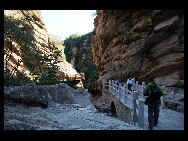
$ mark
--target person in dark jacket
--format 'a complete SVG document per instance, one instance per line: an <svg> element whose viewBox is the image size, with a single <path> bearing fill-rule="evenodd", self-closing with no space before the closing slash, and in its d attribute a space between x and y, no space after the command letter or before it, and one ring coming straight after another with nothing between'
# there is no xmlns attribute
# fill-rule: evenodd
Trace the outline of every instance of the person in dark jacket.
<svg viewBox="0 0 188 141"><path fill-rule="evenodd" d="M155 83L154 78L155 77L150 77L149 81L150 79L150 81L147 85L144 90L144 96L148 96L148 115L149 129L152 130L153 130L154 125L156 127L157 127L159 114L159 108L161 103L160 98L161 95L162 97L163 93L162 88L158 85ZM153 101L151 98L151 87L152 89L155 85L157 89L157 93L159 94L158 98L159 97L157 100Z"/></svg>
<svg viewBox="0 0 188 141"><path fill-rule="evenodd" d="M116 82L118 87L117 88L118 91L120 81L118 80Z"/></svg>

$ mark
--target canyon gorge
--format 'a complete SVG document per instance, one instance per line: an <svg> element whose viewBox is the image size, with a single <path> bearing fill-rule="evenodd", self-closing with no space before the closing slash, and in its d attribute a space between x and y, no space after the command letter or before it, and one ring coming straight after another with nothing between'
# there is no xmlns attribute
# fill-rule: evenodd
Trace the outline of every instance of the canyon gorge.
<svg viewBox="0 0 188 141"><path fill-rule="evenodd" d="M112 80L120 80L121 83L126 83L128 76L134 77L136 81L148 83L149 76L154 76L156 84L166 86L166 106L181 113L180 117L183 119L184 107L184 10L96 10L96 17L93 22L94 26L94 30L87 34L80 36L71 36L62 42L52 39L40 15L40 10L4 10L4 101L4 116L5 130L82 130L86 129L91 130L99 129L109 130L113 129L118 130L141 130L137 127L123 122L111 117L105 115L101 116L99 112L96 112L96 105L102 105L101 100L101 91L94 92L91 88L92 84L97 83L96 87L100 87L103 80L107 81ZM28 102L40 103L45 107L25 106L18 99ZM17 79L21 72L23 77ZM55 114L65 117L62 119ZM75 116L79 119L80 123L77 122ZM75 125L68 124L74 121ZM91 90L90 95L86 89ZM71 117L69 122L68 114ZM39 118L35 118L35 113ZM40 111L43 111L40 117ZM177 126L177 129L183 129ZM27 115L22 114L27 113Z"/></svg>
<svg viewBox="0 0 188 141"><path fill-rule="evenodd" d="M32 68L32 73L39 71L41 67L46 68L51 60L55 60L59 61L56 66L58 66L54 72L56 77L64 75L70 76L75 74L78 72L71 67L65 58L66 55L72 66L80 71L89 63L95 63L100 74L99 80L119 79L123 82L125 82L128 75L135 77L136 80L141 81L147 81L149 76L152 75L155 77L155 81L160 85L184 88L184 14L182 11L172 10L99 10L95 11L97 15L94 22L95 28L93 32L85 36L89 39L82 39L82 47L78 47L78 45L71 45L66 44L67 48L62 45L59 48L49 41L50 38L43 22L37 14L30 15L29 11L19 10L5 10L4 14L7 17L12 17L20 29L24 30L34 37L35 50L40 52L39 58L45 58L45 61L37 62L37 59L30 58L30 64L38 65ZM23 53L24 54L16 41L12 41L13 50L9 50L9 52L13 52L11 55L11 60L9 63L13 66L18 63L18 59L22 59ZM18 69L23 70L23 66L28 77L30 76L31 69L28 70L27 64L23 61L19 64ZM6 42L10 44L10 38L7 38ZM76 64L82 64L85 63L82 68ZM9 57L6 52L4 58L8 58ZM86 63L85 64L86 60L91 61ZM66 71L65 66L68 66ZM64 53L64 47L66 53ZM91 45L91 51L90 48L90 43Z"/></svg>

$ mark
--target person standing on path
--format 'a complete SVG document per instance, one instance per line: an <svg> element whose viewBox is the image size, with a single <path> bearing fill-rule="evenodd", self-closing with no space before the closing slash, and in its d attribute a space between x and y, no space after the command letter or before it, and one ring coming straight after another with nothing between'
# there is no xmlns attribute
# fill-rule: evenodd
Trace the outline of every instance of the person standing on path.
<svg viewBox="0 0 188 141"><path fill-rule="evenodd" d="M133 91L132 90L131 88L133 84L134 80L129 76L128 75L127 83L129 92Z"/></svg>
<svg viewBox="0 0 188 141"><path fill-rule="evenodd" d="M149 82L144 90L144 96L149 96L145 100L149 102L146 102L146 105L148 105L148 115L149 129L152 130L153 130L154 125L156 127L157 127L159 115L159 108L161 103L160 98L163 94L162 88L158 85L155 83L154 78L155 77L150 77Z"/></svg>

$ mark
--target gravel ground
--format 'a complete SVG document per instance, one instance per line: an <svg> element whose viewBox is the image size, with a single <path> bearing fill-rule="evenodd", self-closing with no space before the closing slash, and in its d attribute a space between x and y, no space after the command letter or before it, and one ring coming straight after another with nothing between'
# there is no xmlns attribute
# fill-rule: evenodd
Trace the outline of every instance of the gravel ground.
<svg viewBox="0 0 188 141"><path fill-rule="evenodd" d="M84 108L78 104L67 104L65 105L61 104L57 104L49 108L45 109L44 109L37 107L33 107L27 108L21 105L18 105L14 107L6 106L4 106L4 129L7 130L141 130L140 128L133 125L128 124L113 117L108 116L104 114L98 112L94 109L92 109L90 105Z"/></svg>
<svg viewBox="0 0 188 141"><path fill-rule="evenodd" d="M177 112L173 110L167 109L168 108L162 109L160 106L160 110L158 122L158 128L155 129L158 130L184 130L184 114L182 113ZM144 117L145 121L144 126L144 130L148 130L149 123L148 122L148 108L145 104L144 110L145 109Z"/></svg>
<svg viewBox="0 0 188 141"><path fill-rule="evenodd" d="M74 89L65 84L58 84L56 85L50 85L42 86L48 93L48 108L43 108L35 106L30 106L22 104L15 103L10 101L4 101L4 130L141 130L140 128L133 125L128 124L116 118L108 116L105 114L98 112L94 106L88 98L89 94L86 91L84 96L79 93Z"/></svg>
<svg viewBox="0 0 188 141"><path fill-rule="evenodd" d="M9 101L4 101L4 130L143 130L137 126L126 123L116 118L103 113L98 112L94 106L88 98L89 94L86 90L84 93L84 96L79 93L75 90L65 84L59 84L57 85L43 86L48 92L49 108L43 108L35 106L27 106L23 104L20 104ZM168 109L160 109L159 122L157 130L184 130L184 114ZM148 129L148 121L147 106L145 106L145 117L144 130L149 130Z"/></svg>

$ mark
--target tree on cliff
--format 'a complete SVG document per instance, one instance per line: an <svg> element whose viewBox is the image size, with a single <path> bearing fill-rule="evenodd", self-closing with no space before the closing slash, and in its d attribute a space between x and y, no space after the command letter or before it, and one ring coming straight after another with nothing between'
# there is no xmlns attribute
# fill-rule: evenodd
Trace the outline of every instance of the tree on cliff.
<svg viewBox="0 0 188 141"><path fill-rule="evenodd" d="M21 16L21 18L19 19L14 18L10 16L5 16L4 14L4 80L4 84L8 86L13 85L21 85L25 83L31 82L29 78L22 72L19 69L22 63L22 67L23 71L30 71L29 75L33 77L39 77L39 80L41 80L41 84L52 84L57 83L56 79L54 77L55 70L57 70L58 66L56 65L58 61L58 57L61 56L62 52L64 49L63 45L62 47L62 42L56 40L52 40L52 41L48 43L54 47L54 54L46 55L48 54L43 53L39 50L37 49L37 45L35 44L36 40L32 34L33 30L33 27L30 22L33 20L41 20L36 17L36 13L31 10L30 12L26 11L22 11L25 16ZM51 62L48 58L52 58ZM43 66L48 66L46 67L41 67ZM34 19L31 18L35 17ZM30 14L28 15L25 14ZM31 62L36 62L34 63Z"/></svg>
<svg viewBox="0 0 188 141"><path fill-rule="evenodd" d="M96 79L98 79L99 75L98 71L95 64L94 64L92 55L91 50L91 44L92 36L92 32L91 32L84 35L80 36L76 34L74 34L70 36L64 40L65 52L66 58L68 62L71 62L72 59L75 58L75 63L74 61L75 66L74 66L77 71L79 72L83 72L85 75L85 79L83 82L84 87L87 88L88 84L92 81ZM73 52L73 48L77 47L77 52L75 55Z"/></svg>
<svg viewBox="0 0 188 141"><path fill-rule="evenodd" d="M20 63L22 62L26 63L27 59L25 57L26 55L28 59L31 59L36 53L35 44L33 43L34 41L34 39L32 35L24 30L26 28L30 28L25 23L23 27L18 27L19 21L14 20L13 18L4 16L4 54L5 58L4 63L5 61L5 65L4 72L5 70L4 76L5 84L9 85L10 84L14 83L13 80L14 77L13 74L16 73L16 70ZM17 51L13 43L19 44L17 45L20 46L20 53L19 53L22 57L22 59L18 61L18 62L11 71L9 70L8 65L9 62L12 56L12 53L16 51Z"/></svg>

